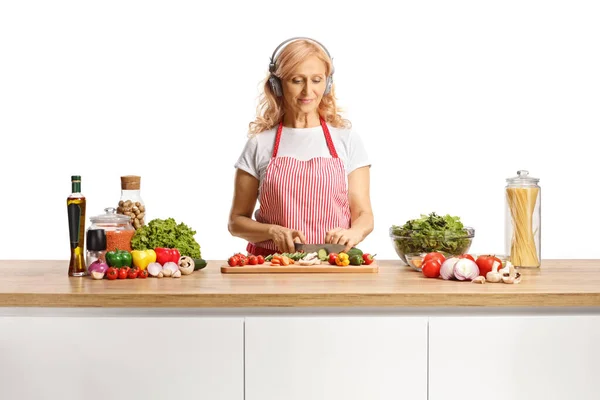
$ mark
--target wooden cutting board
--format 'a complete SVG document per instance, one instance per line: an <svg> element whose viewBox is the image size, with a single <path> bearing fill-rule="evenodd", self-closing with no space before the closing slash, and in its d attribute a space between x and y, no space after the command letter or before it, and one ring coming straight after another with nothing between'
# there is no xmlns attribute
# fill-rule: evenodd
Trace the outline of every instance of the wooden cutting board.
<svg viewBox="0 0 600 400"><path fill-rule="evenodd" d="M269 262L262 265L249 265L232 267L228 265L221 266L221 272L224 273L236 274L253 273L378 273L378 267L376 263L370 265L352 266L334 266L329 264L325 264L305 266L297 264L295 264L288 266L271 266Z"/></svg>

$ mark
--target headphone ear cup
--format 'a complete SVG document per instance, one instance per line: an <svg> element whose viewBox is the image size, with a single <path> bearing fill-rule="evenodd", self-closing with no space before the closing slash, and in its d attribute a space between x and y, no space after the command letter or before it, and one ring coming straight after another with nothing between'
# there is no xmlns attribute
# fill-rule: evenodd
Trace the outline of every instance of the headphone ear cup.
<svg viewBox="0 0 600 400"><path fill-rule="evenodd" d="M324 92L324 95L330 94L332 86L333 82L332 76L328 76L326 80L326 88Z"/></svg>
<svg viewBox="0 0 600 400"><path fill-rule="evenodd" d="M277 97L282 97L282 92L281 83L278 77L271 75L269 79L269 82L272 90Z"/></svg>

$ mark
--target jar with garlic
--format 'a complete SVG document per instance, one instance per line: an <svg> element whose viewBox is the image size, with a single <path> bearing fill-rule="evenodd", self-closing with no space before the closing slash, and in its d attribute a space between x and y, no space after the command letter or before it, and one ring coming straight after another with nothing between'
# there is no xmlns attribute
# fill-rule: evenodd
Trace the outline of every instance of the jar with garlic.
<svg viewBox="0 0 600 400"><path fill-rule="evenodd" d="M145 225L145 218L146 212L145 205L141 197L140 190L141 176L128 175L126 176L121 176L121 197L118 204L117 213L124 215L129 216L132 225L136 230Z"/></svg>

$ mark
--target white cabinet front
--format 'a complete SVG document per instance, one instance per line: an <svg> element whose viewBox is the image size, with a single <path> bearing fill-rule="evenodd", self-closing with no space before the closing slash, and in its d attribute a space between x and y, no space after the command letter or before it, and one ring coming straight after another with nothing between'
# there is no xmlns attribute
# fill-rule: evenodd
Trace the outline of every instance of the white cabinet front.
<svg viewBox="0 0 600 400"><path fill-rule="evenodd" d="M600 390L597 385L600 371L600 316L509 316L483 317L442 317L430 319L430 400L506 400L561 400L565 399L600 400Z"/></svg>
<svg viewBox="0 0 600 400"><path fill-rule="evenodd" d="M44 399L79 400L131 399L166 400L189 398L208 399L243 400L243 318L146 317L13 317L0 317L0 399L36 400Z"/></svg>
<svg viewBox="0 0 600 400"><path fill-rule="evenodd" d="M316 400L321 399L368 400L397 400L401 399L422 400L427 399L427 318L375 316L322 316L291 316L287 317L250 317L246 319L245 336L246 400Z"/></svg>

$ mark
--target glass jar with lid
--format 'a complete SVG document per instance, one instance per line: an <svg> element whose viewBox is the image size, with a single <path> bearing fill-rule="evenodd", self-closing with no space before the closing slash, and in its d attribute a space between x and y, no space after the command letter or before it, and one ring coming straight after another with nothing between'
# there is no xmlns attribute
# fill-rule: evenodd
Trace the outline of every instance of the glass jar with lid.
<svg viewBox="0 0 600 400"><path fill-rule="evenodd" d="M541 264L541 189L538 183L540 179L531 177L527 170L519 170L516 177L508 178L506 187L505 206L505 251L514 267L539 268Z"/></svg>
<svg viewBox="0 0 600 400"><path fill-rule="evenodd" d="M117 249L122 250L131 251L131 240L135 232L135 230L131 223L130 217L125 215L119 215L114 207L104 208L105 213L100 215L89 218L91 222L90 230L97 229L102 229L105 231L106 239L106 252L113 251Z"/></svg>
<svg viewBox="0 0 600 400"><path fill-rule="evenodd" d="M140 193L141 177L134 175L127 175L125 176L121 176L121 196L118 204L117 211L120 214L126 215L130 217L131 223L136 230L145 225L145 218L146 212L145 205Z"/></svg>

